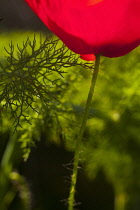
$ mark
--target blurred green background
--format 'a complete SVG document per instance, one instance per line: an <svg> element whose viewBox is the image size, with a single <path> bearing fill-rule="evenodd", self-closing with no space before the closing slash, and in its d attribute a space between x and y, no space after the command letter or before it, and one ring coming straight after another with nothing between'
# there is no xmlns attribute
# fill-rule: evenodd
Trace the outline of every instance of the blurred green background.
<svg viewBox="0 0 140 210"><path fill-rule="evenodd" d="M42 102L37 100L35 106L41 110L40 115L32 111L28 111L28 115L31 120L32 126L26 121L22 121L23 130L13 133L13 119L11 119L10 112L1 110L3 116L0 121L0 159L1 163L0 172L0 210L7 210L66 210L70 184L70 177L74 152L75 138L80 124L90 82L91 76L91 70L78 65L74 67L68 68L63 67L62 71L68 72L58 79L60 79L63 90L54 89L59 96L60 103L53 104L51 109L47 110ZM76 197L76 205L75 209L84 210L140 210L140 112L140 48L138 48L124 57L110 59L102 58L93 102L90 111L87 125L81 147L80 162L80 167L78 177ZM39 31L47 33L48 31L21 0L17 5L17 1L11 0L7 7L6 1L2 1L1 14L3 20L0 23L0 63L6 62L6 57L7 53L4 49L12 41L14 45L23 43L29 36L32 40L35 32L39 46L39 40L38 35ZM22 160L29 154L27 161ZM19 7L21 12L19 15Z"/></svg>

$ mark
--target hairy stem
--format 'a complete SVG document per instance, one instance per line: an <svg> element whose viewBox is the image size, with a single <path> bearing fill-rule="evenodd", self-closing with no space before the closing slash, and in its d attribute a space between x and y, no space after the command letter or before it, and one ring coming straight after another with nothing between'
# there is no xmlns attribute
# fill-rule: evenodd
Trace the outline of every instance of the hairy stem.
<svg viewBox="0 0 140 210"><path fill-rule="evenodd" d="M97 78L98 73L99 69L100 59L100 55L97 55L96 57L95 66L92 77L91 84L88 95L85 108L84 113L81 124L78 137L76 143L75 153L74 160L73 171L71 179L71 185L70 192L68 200L68 210L73 210L74 206L74 199L76 186L77 178L78 168L79 158L80 146L84 130L85 130L87 120L88 116L89 109L91 105L93 95Z"/></svg>

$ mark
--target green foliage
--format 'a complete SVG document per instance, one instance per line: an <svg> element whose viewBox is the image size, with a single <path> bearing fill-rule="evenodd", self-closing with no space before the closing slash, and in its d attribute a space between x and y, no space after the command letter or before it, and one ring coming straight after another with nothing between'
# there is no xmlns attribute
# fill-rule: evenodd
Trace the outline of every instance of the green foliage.
<svg viewBox="0 0 140 210"><path fill-rule="evenodd" d="M90 83L90 75L92 64L88 64L80 61L77 56L72 53L59 41L54 38L48 38L30 35L30 38L26 39L27 33L24 38L22 37L17 46L12 35L12 42L0 58L0 97L1 103L0 107L1 113L0 135L4 138L7 131L13 133L13 126L16 133L16 138L19 142L23 152L23 156L25 160L27 159L31 148L34 144L35 140L39 140L42 133L45 134L47 140L53 141L58 144L65 144L66 147L71 150L75 148L75 144L74 140L81 120L87 94ZM112 184L117 195L119 186L121 192L129 194L127 199L130 207L126 207L127 210L132 209L131 201L136 200L134 195L140 193L140 185L139 181L140 169L139 164L140 136L139 132L140 118L140 102L139 98L140 94L140 64L139 60L140 54L139 48L124 57L111 59L103 58L96 87L95 94L83 140L81 147L81 159L85 164L85 171L92 180L96 175L98 170L102 169ZM8 173L12 173L12 167L7 164L10 168ZM5 46L4 36L0 38ZM5 160L8 161L9 157L5 154ZM15 149L11 147L11 153L14 153ZM16 39L20 36L17 34ZM9 141L13 138L9 138Z"/></svg>
<svg viewBox="0 0 140 210"><path fill-rule="evenodd" d="M1 128L1 133L6 126L8 131L14 128L13 132L18 131L18 139L21 143L21 147L23 148L24 157L26 160L30 152L30 147L34 145L34 141L39 139L42 131L48 127L51 131L50 127L53 127L53 132L60 129L59 118L63 117L60 115L66 116L71 109L67 104L65 95L72 91L70 89L71 83L78 81L80 77L78 76L79 70L74 72L74 67L78 66L82 68L89 68L93 67L85 62L79 61L78 56L67 49L64 44L54 37L45 37L42 35L30 36L27 38L22 37L23 41L16 45L14 39L8 47L5 47L4 55L1 59L0 68L0 98ZM67 73L67 69L72 72L74 73ZM59 129L54 129L54 127L59 127Z"/></svg>
<svg viewBox="0 0 140 210"><path fill-rule="evenodd" d="M5 49L8 55L6 57L6 61L0 64L0 89L1 113L8 109L10 110L11 116L14 120L15 128L18 126L21 126L20 121L23 118L28 121L28 115L24 114L30 109L31 109L37 112L37 108L32 105L39 99L49 108L50 104L54 104L58 101L60 97L58 93L62 90L62 82L59 81L63 72L62 67L69 67L76 62L76 58L72 58L72 54L66 54L68 50L63 46L58 47L58 40L54 40L49 38L42 40L40 37L40 44L38 47L37 45L35 37L31 42L29 38L24 42L22 47L17 46L17 51L15 52L12 42L9 46L9 50Z"/></svg>
<svg viewBox="0 0 140 210"><path fill-rule="evenodd" d="M21 43L16 45L13 40L9 46L10 47L5 47L5 52L1 58L0 67L0 104L1 122L0 133L2 136L6 132L10 134L6 147L2 156L1 165L1 169L2 173L0 177L0 181L1 191L0 200L6 199L2 207L3 209L10 204L16 195L16 186L22 188L20 192L21 196L24 192L28 195L28 190L25 190L25 185L19 183L23 182L23 178L17 173L13 172L13 168L18 158L18 165L21 160L21 151L17 154L17 141L20 142L20 146L25 160L28 158L31 148L34 144L35 140L39 140L42 133L45 133L46 138L57 143L64 143L63 140L66 135L66 131L73 122L72 119L72 115L74 117L68 98L70 94L75 94L75 85L83 76L78 74L81 67L82 68L89 69L93 67L85 62L79 61L78 56L69 51L60 41L55 38L40 36L32 36ZM9 186L11 182L16 182L15 188ZM78 71L74 73L74 67L80 66ZM69 67L70 73L65 72ZM20 199L27 200L25 197ZM73 85L73 89L69 87ZM4 177L3 174L7 174ZM70 118L71 122L69 123Z"/></svg>
<svg viewBox="0 0 140 210"><path fill-rule="evenodd" d="M131 210L136 192L140 192L140 184L139 180L140 170L139 164L140 156L140 136L139 132L140 128L140 79L140 60L139 62L140 53L139 48L125 56L120 58L110 59L105 59L102 64L103 70L98 80L97 91L96 89L97 94L93 104L95 110L93 115L90 117L85 134L85 138L89 139L88 143L83 142L85 148L83 156L86 161L86 169L87 173L92 180L95 177L98 170L103 169L109 181L113 184L115 192L118 193L118 186L122 192L127 194L127 202L131 200L129 204ZM125 210L129 206L125 204Z"/></svg>

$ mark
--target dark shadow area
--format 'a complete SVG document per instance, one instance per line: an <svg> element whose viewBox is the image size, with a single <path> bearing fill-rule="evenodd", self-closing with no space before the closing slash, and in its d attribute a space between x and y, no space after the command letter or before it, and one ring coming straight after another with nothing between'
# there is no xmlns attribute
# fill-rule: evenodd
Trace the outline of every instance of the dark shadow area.
<svg viewBox="0 0 140 210"><path fill-rule="evenodd" d="M30 30L43 31L45 32L49 30L47 28L41 21L34 13L25 2L24 0L1 0L0 3L0 19L2 19L0 22L0 30L4 30L8 31L15 30Z"/></svg>
<svg viewBox="0 0 140 210"><path fill-rule="evenodd" d="M27 162L23 164L22 169L22 173L26 179L28 181L32 196L32 210L67 210L67 199L69 194L70 180L70 175L71 171L70 169L71 165L70 163L73 158L73 152L67 152L63 147L59 147L53 144L46 144L43 138L38 144L36 148L33 148L30 156ZM78 177L76 198L76 202L81 204L77 205L76 209L83 210L113 210L114 202L114 194L112 184L108 183L102 171L99 172L95 180L92 181L88 179L84 172L84 170L80 170Z"/></svg>

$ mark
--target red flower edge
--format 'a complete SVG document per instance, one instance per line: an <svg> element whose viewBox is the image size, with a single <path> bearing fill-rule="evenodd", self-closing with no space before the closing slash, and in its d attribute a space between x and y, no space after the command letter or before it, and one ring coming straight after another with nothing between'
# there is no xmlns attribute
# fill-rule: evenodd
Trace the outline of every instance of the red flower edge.
<svg viewBox="0 0 140 210"><path fill-rule="evenodd" d="M107 57L117 57L122 56L128 53L138 46L140 45L140 0L25 0L33 10L40 18L50 30L58 36L70 49L76 53L81 54L81 58L88 60L94 60L96 54L101 54Z"/></svg>

